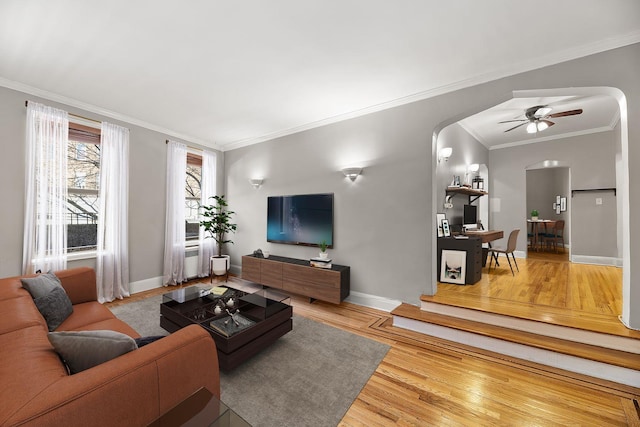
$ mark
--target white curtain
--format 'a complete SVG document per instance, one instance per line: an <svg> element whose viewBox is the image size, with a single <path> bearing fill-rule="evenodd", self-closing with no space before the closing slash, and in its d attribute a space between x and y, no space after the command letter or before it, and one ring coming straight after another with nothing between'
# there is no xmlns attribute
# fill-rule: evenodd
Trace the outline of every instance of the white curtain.
<svg viewBox="0 0 640 427"><path fill-rule="evenodd" d="M216 154L210 151L204 150L202 156L201 196L200 205L210 205L215 201L210 198L216 195ZM216 246L213 238L207 236L203 227L199 227L199 234L198 259L198 277L204 277L209 276L209 261L211 256L215 255Z"/></svg>
<svg viewBox="0 0 640 427"><path fill-rule="evenodd" d="M26 149L26 187L23 255L23 274L30 274L38 270L44 271L65 269L67 264L67 236L66 221L67 177L67 150L69 121L67 112L30 101L27 108Z"/></svg>
<svg viewBox="0 0 640 427"><path fill-rule="evenodd" d="M185 211L186 163L187 149L186 145L169 140L167 157L166 208L165 241L163 282L164 286L180 284L186 280L184 269L185 253Z"/></svg>
<svg viewBox="0 0 640 427"><path fill-rule="evenodd" d="M96 274L97 278L98 298L99 302L107 302L129 296L128 229L128 212L129 130L103 121L101 129L99 202L97 240Z"/></svg>

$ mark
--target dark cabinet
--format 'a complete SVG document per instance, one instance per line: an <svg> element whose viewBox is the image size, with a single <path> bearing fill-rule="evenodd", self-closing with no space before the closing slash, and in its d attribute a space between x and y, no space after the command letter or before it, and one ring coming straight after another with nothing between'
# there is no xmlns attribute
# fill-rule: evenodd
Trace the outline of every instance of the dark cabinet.
<svg viewBox="0 0 640 427"><path fill-rule="evenodd" d="M470 237L466 239L457 239L452 237L437 238L437 277L440 281L442 254L442 250L454 250L466 252L465 279L465 284L473 284L477 282L481 279L483 262L482 261L482 242L481 238L475 237Z"/></svg>

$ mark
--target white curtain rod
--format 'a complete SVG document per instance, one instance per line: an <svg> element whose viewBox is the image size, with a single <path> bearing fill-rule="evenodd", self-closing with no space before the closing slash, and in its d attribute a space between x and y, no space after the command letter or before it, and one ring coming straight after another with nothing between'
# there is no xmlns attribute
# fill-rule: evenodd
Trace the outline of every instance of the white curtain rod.
<svg viewBox="0 0 640 427"><path fill-rule="evenodd" d="M83 116L70 113L68 113L68 115L73 117L101 124L102 122L98 120L93 119ZM25 102L25 107L29 107L28 106L29 101L27 99Z"/></svg>
<svg viewBox="0 0 640 427"><path fill-rule="evenodd" d="M181 143L185 145L187 148L198 151L203 152L204 150L204 149L191 146L187 144L180 142ZM167 139L165 142L167 144L171 141ZM179 142L180 141L173 141L175 142Z"/></svg>

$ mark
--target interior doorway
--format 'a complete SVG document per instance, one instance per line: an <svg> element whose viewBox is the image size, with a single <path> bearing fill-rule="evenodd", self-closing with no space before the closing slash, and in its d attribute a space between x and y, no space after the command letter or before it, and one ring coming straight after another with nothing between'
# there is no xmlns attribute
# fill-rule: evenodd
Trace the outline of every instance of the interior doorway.
<svg viewBox="0 0 640 427"><path fill-rule="evenodd" d="M535 257L544 252L546 259L570 260L571 234L571 169L566 166L559 166L563 162L555 161L546 161L539 164L531 166L526 169L526 210L529 214L527 222L527 257Z"/></svg>
<svg viewBox="0 0 640 427"><path fill-rule="evenodd" d="M621 269L617 269L621 277L622 314L620 320L628 327L630 311L630 301L624 298L631 285L629 271L631 267L628 247L629 211L623 200L628 197L628 159L624 156L628 142L626 114L626 100L623 93L616 88L572 88L540 90L515 91L504 99L504 104L513 99L531 99L537 97L568 96L580 99L594 95L615 101L619 120L613 133L615 142L620 149L616 154L615 175L614 180L617 184L617 197L614 202L618 207L617 219L614 223L617 230L609 235L618 236L617 243ZM496 174L496 166L508 165L510 166L526 160L525 156L511 160L497 156L497 160L493 158L486 162L489 168L489 175L495 177L488 182L492 185L492 193L488 196L491 228L509 229L523 228L530 213L527 211L526 202L518 200L518 194L524 195L524 170L526 163L522 164L522 184L519 190L514 187L514 176ZM437 167L441 162L438 156L439 148L439 134L450 125L461 122L465 116L461 115L442 123L434 132L432 149L433 157L433 224L437 221L436 215L441 207L442 186L438 176ZM569 217L569 240L568 247L574 257L575 236L571 236L571 230L575 230L575 221ZM578 171L579 177L573 177L583 186L590 180L588 169ZM567 209L570 214L575 210L571 198L574 188L570 186L566 197ZM436 262L437 252L435 238L433 244L433 272L437 271ZM431 287L434 296L438 291L438 281L435 273ZM526 234L517 246L526 249ZM516 145L506 143L497 148L503 148ZM590 132L579 132L572 135L584 135ZM502 198L492 196L500 192ZM540 140L551 141L551 136ZM570 155L567 159L576 162ZM526 257L526 251L520 254ZM594 156L583 150L587 155ZM499 190L493 184L499 185ZM582 261L588 264L590 260ZM447 165L450 169L455 166ZM597 240L590 237L591 241Z"/></svg>

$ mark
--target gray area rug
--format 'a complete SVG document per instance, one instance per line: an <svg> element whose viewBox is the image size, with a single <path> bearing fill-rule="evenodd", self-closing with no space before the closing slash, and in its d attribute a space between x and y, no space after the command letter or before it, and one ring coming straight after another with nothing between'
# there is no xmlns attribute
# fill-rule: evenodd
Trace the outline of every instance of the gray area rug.
<svg viewBox="0 0 640 427"><path fill-rule="evenodd" d="M311 426L336 426L340 421L388 351L389 346L295 315L293 319L293 330L281 338L272 345L231 372L221 372L221 397L224 402L254 427ZM162 297L158 296L110 309L115 315L126 322L143 336L167 334L159 325L159 305Z"/></svg>
<svg viewBox="0 0 640 427"><path fill-rule="evenodd" d="M126 304L110 308L114 315L125 322L138 332L142 336L169 335L167 331L160 327L160 305L163 297L159 295L150 297L140 301Z"/></svg>

